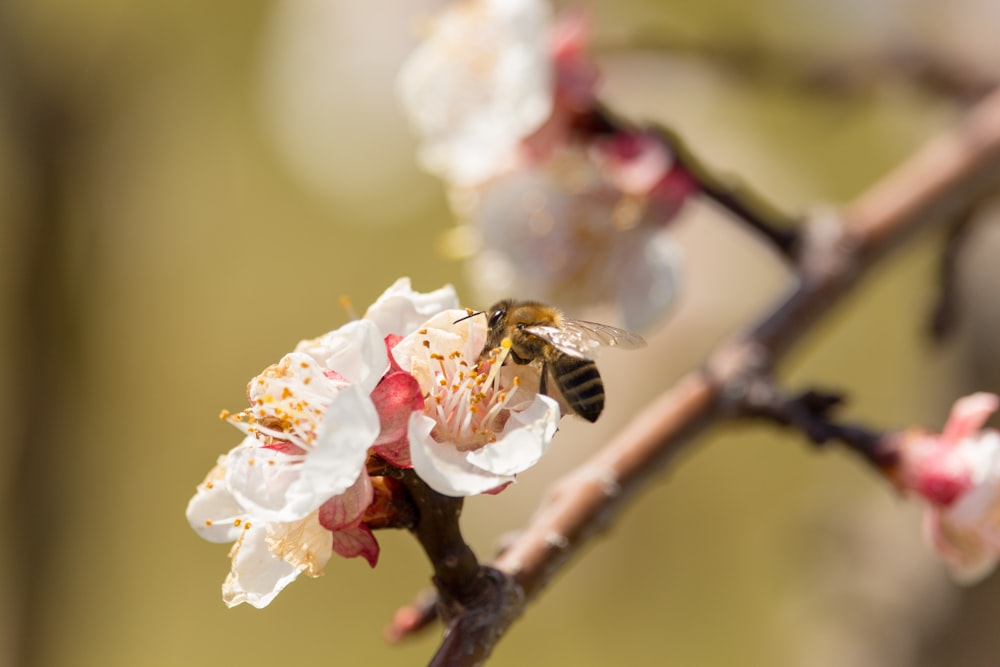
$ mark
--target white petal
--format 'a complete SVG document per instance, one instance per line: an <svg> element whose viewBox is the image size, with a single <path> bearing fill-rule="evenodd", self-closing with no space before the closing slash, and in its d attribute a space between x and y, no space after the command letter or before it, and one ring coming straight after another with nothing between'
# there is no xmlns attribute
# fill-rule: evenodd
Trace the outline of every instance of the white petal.
<svg viewBox="0 0 1000 667"><path fill-rule="evenodd" d="M321 428L313 447L302 457L290 457L286 454L259 447L236 452L230 462L226 483L240 504L257 520L284 522L302 519L332 497L341 494L353 485L364 467L368 449L374 442L380 430L379 418L370 397L357 385L351 385L339 391L327 408ZM288 463L298 460L302 463Z"/></svg>
<svg viewBox="0 0 1000 667"><path fill-rule="evenodd" d="M557 402L549 396L537 395L531 405L524 411L512 412L505 426L504 432L497 441L465 454L465 461L493 475L512 476L531 468L547 450L557 429L560 413Z"/></svg>
<svg viewBox="0 0 1000 667"><path fill-rule="evenodd" d="M459 307L457 295L453 287L448 285L429 293L422 293L412 290L409 277L399 279L379 297L365 313L364 319L375 322L383 336L391 334L404 336L418 329L426 320L442 311Z"/></svg>
<svg viewBox="0 0 1000 667"><path fill-rule="evenodd" d="M399 77L400 94L411 121L424 138L419 155L425 167L457 183L473 183L484 179L511 164L517 143L540 126L551 111L553 66L547 47L550 8L541 0L491 0L455 4L439 16L429 37L404 64Z"/></svg>
<svg viewBox="0 0 1000 667"><path fill-rule="evenodd" d="M237 522L241 523L246 517L245 511L226 487L225 482L227 456L219 457L219 464L214 467L199 487L187 506L186 515L192 528L203 538L209 541L219 543L233 542L241 534L242 529Z"/></svg>
<svg viewBox="0 0 1000 667"><path fill-rule="evenodd" d="M353 384L360 385L368 394L372 391L388 368L388 356L385 348L384 337L375 323L367 320L355 320L316 339L300 341L295 351L308 354L327 368L335 371Z"/></svg>
<svg viewBox="0 0 1000 667"><path fill-rule="evenodd" d="M459 451L450 443L437 443L430 434L435 425L434 420L416 412L411 415L409 426L409 437L413 467L416 473L432 488L442 494L455 497L479 494L498 487L507 482L512 481L513 477L493 474L468 462L465 453Z"/></svg>
<svg viewBox="0 0 1000 667"><path fill-rule="evenodd" d="M421 324L418 329L403 338L393 349L393 355L402 369L411 372L421 385L426 390L437 367L430 367L427 353L429 349L439 354L449 354L454 351L461 352L465 359L476 360L485 342L487 332L486 321L484 317L467 318L467 311L459 309L442 311ZM429 348L425 345L425 341L429 342Z"/></svg>
<svg viewBox="0 0 1000 667"><path fill-rule="evenodd" d="M311 577L318 577L332 556L333 542L333 533L320 525L317 511L300 521L285 523L269 523L266 528L266 541L272 554L290 564Z"/></svg>
<svg viewBox="0 0 1000 667"><path fill-rule="evenodd" d="M290 460L301 461L302 456L291 457L287 454L260 446L254 446L231 451L227 464L226 486L240 506L257 520L274 521L288 521L298 519L308 514L311 509L298 516L291 515L287 507L287 497L290 487L300 478L302 464Z"/></svg>
<svg viewBox="0 0 1000 667"><path fill-rule="evenodd" d="M666 315L677 299L681 258L676 246L663 232L652 235L631 261L624 264L619 283L619 299L626 328L639 331L644 330Z"/></svg>
<svg viewBox="0 0 1000 667"><path fill-rule="evenodd" d="M232 560L232 570L223 585L223 600L227 606L232 607L245 602L257 608L262 608L268 605L281 590L295 579L300 573L299 568L273 555L267 545L265 527L261 525L245 530L231 552Z"/></svg>

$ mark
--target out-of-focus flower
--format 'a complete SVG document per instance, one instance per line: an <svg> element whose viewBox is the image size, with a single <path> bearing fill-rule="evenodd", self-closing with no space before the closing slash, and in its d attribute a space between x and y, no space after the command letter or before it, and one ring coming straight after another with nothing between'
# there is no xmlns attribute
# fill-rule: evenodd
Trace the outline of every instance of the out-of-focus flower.
<svg viewBox="0 0 1000 667"><path fill-rule="evenodd" d="M390 287L370 308L363 319L351 322L318 338L302 341L294 351L253 379L247 389L250 407L236 414L223 413L223 417L246 434L244 440L217 463L188 505L187 516L193 528L209 541L234 542L232 570L223 588L224 600L230 606L245 602L261 608L302 572L318 577L333 551L345 557L362 556L374 567L380 549L364 518L376 495L366 464L373 452L395 466L410 467L406 435L410 414L425 407L418 380L398 366L387 349L429 316L458 304L450 286L425 295L413 291L405 278Z"/></svg>
<svg viewBox="0 0 1000 667"><path fill-rule="evenodd" d="M539 369L533 365L502 365L507 352L506 348L494 351L491 357L481 364L478 359L487 335L484 318L474 317L455 323L467 313L461 310L451 310L433 317L414 333L402 339L392 350L401 367L416 377L425 396L424 410L410 415L408 430L410 449L414 471L432 488L445 495L462 496L494 491L513 481L515 476L533 466L546 451L556 431L561 410L554 399L537 393L540 377Z"/></svg>
<svg viewBox="0 0 1000 667"><path fill-rule="evenodd" d="M925 526L928 539L939 555L945 560L956 580L966 583L979 581L993 570L1000 556L1000 433L991 429L979 430L1000 404L1000 399L993 394L978 393L956 401L941 435L912 430L898 436L899 463L895 472L900 486L923 497L928 504Z"/></svg>
<svg viewBox="0 0 1000 667"><path fill-rule="evenodd" d="M598 71L585 53L588 25L582 13L571 14L553 23L545 0L471 0L449 6L403 69L400 80L403 102L422 140L421 156L424 166L445 178L450 188L452 204L463 226L450 237L450 252L469 257L470 275L484 302L515 295L581 311L588 305L611 303L619 305L626 327L643 328L663 316L675 300L677 255L663 230L698 187L694 180L676 161L662 136L612 121L597 100ZM517 71L517 85L508 80Z"/></svg>
<svg viewBox="0 0 1000 667"><path fill-rule="evenodd" d="M468 264L468 278L487 303L512 295L558 305L580 313L594 303L614 303L619 307L625 327L641 331L669 309L676 297L680 257L675 245L662 230L663 208L648 196L628 194L608 183L599 166L582 155L582 149L567 150L547 163L510 173L478 192L472 205L464 209L481 237L481 251Z"/></svg>
<svg viewBox="0 0 1000 667"><path fill-rule="evenodd" d="M540 0L466 0L451 5L434 21L425 40L406 63L400 75L399 86L406 110L423 139L419 157L426 168L458 184L469 184L481 181L509 165L515 156L518 143L542 124L551 112L553 71L547 43L550 9Z"/></svg>

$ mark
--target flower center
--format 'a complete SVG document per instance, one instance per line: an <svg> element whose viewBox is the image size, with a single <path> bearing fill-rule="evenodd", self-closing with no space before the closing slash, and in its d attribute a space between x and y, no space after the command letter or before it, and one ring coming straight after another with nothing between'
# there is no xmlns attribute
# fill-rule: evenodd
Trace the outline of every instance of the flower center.
<svg viewBox="0 0 1000 667"><path fill-rule="evenodd" d="M429 339L423 341L431 377L431 387L425 398L425 413L436 421L431 437L440 442L452 442L461 451L474 450L497 440L497 435L503 428L510 414L508 406L520 387L520 379L516 374L505 388L499 371L510 351L510 341L506 339L501 346L492 350L482 362L471 361L460 351L456 350L443 354L434 350Z"/></svg>
<svg viewBox="0 0 1000 667"><path fill-rule="evenodd" d="M286 453L302 453L312 447L325 413L340 378L327 377L326 372L308 361L293 360L286 358L281 363L271 366L252 381L247 388L251 406L233 415L224 410L221 417L249 435L253 435L267 446L284 443L294 446L294 449L280 449Z"/></svg>

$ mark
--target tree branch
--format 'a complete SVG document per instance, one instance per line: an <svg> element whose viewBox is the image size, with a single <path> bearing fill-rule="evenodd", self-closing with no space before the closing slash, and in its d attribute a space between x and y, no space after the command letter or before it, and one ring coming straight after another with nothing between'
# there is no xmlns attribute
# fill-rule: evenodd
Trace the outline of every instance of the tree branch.
<svg viewBox="0 0 1000 667"><path fill-rule="evenodd" d="M920 229L950 220L1000 182L1000 92L994 92L968 112L955 127L932 139L912 157L840 211L816 215L803 227L798 256L799 284L743 334L718 347L703 368L684 376L673 388L656 399L602 449L557 483L527 526L495 561L495 568L512 576L529 601L541 592L557 572L588 542L616 519L631 497L657 476L705 430L722 419L739 417L752 382L766 373L853 289L872 266ZM497 617L499 622L512 623L518 613ZM493 635L497 640L507 627L497 627ZM445 641L456 641L454 629Z"/></svg>

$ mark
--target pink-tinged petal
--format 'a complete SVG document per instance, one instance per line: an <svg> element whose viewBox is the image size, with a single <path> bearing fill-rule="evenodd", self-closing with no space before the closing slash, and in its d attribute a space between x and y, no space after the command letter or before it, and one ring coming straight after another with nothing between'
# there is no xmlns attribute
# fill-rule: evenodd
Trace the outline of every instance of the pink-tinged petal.
<svg viewBox="0 0 1000 667"><path fill-rule="evenodd" d="M523 411L512 411L500 438L496 441L464 454L464 459L470 464L497 477L511 477L532 467L547 450L557 429L560 412L557 401L545 395L537 395L531 405Z"/></svg>
<svg viewBox="0 0 1000 667"><path fill-rule="evenodd" d="M500 486L483 492L484 494L489 495L498 495L503 492L506 488L512 484L512 482L506 482Z"/></svg>
<svg viewBox="0 0 1000 667"><path fill-rule="evenodd" d="M971 471L955 457L945 456L936 456L934 461L926 461L923 473L918 479L915 486L916 492L936 505L943 507L948 507L970 488L972 482Z"/></svg>
<svg viewBox="0 0 1000 667"><path fill-rule="evenodd" d="M266 532L263 526L254 526L243 532L231 550L232 568L222 588L224 602L229 608L246 602L256 608L266 607L282 589L297 578L300 572L297 567L276 557L271 553L266 541Z"/></svg>
<svg viewBox="0 0 1000 667"><path fill-rule="evenodd" d="M953 407L943 431L941 438L944 444L953 446L958 444L961 440L974 434L985 424L988 419L1000 406L1000 398L993 394L984 392L979 392L958 400Z"/></svg>
<svg viewBox="0 0 1000 667"><path fill-rule="evenodd" d="M924 521L924 532L927 540L948 566L950 574L956 582L964 584L973 584L983 579L996 567L997 553L989 548L974 531L964 530L953 525L938 508L929 508Z"/></svg>
<svg viewBox="0 0 1000 667"><path fill-rule="evenodd" d="M389 361L389 368L386 374L387 375L402 371L402 369L397 362L391 350L402 340L403 336L392 334L388 334L384 340Z"/></svg>
<svg viewBox="0 0 1000 667"><path fill-rule="evenodd" d="M682 167L675 164L667 173L653 188L650 194L651 201L657 218L664 224L670 222L688 199L700 191L699 183L691 174Z"/></svg>
<svg viewBox="0 0 1000 667"><path fill-rule="evenodd" d="M672 154L661 139L653 135L642 132L620 132L595 143L598 158L603 165L607 178L620 190L626 193L638 195L648 195L656 185L664 179L673 165L674 160Z"/></svg>
<svg viewBox="0 0 1000 667"><path fill-rule="evenodd" d="M407 434L405 432L399 439L392 441L379 444L373 447L373 451L392 466L403 469L412 469L412 461L409 449L409 442Z"/></svg>
<svg viewBox="0 0 1000 667"><path fill-rule="evenodd" d="M550 48L555 68L555 106L577 112L592 108L596 102L596 89L600 76L597 66L585 55L585 51L590 31L590 19L583 11L572 11L559 18L550 31Z"/></svg>
<svg viewBox="0 0 1000 667"><path fill-rule="evenodd" d="M192 528L204 539L218 543L233 542L242 532L240 525L247 515L244 510L225 486L225 476L227 457L219 457L219 463L208 474L187 506L186 515Z"/></svg>
<svg viewBox="0 0 1000 667"><path fill-rule="evenodd" d="M400 372L388 375L376 388L371 397L379 416L381 424L380 432L374 446L375 452L396 466L410 467L410 458L408 450L407 430L410 412L424 410L424 400L421 388L417 380L410 373Z"/></svg>
<svg viewBox="0 0 1000 667"><path fill-rule="evenodd" d="M360 556L364 558L372 568L376 567L379 555L379 546L370 529L363 525L333 532L333 551L342 557L349 558Z"/></svg>
<svg viewBox="0 0 1000 667"><path fill-rule="evenodd" d="M467 459L467 453L458 450L452 442L440 443L431 438L431 432L435 426L434 420L419 413L412 413L410 420L409 430L410 450L414 470L431 488L447 496L459 497L478 494L512 481L512 477L493 474L470 463Z"/></svg>
<svg viewBox="0 0 1000 667"><path fill-rule="evenodd" d="M342 494L331 498L321 505L319 509L319 524L330 531L339 530L357 522L372 503L374 495L373 487L369 475L363 470L355 483Z"/></svg>
<svg viewBox="0 0 1000 667"><path fill-rule="evenodd" d="M420 327L422 323L440 311L459 308L457 295L453 287L448 285L428 293L417 292L412 289L410 279L405 277L399 279L380 296L365 313L364 319L373 322L383 335L392 334L403 336L408 335Z"/></svg>

